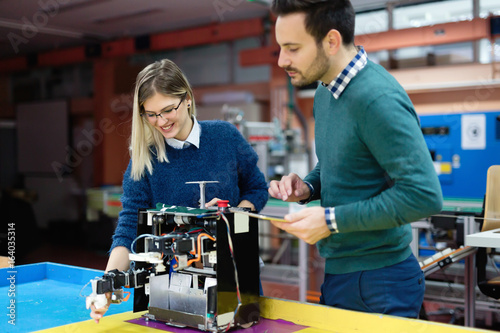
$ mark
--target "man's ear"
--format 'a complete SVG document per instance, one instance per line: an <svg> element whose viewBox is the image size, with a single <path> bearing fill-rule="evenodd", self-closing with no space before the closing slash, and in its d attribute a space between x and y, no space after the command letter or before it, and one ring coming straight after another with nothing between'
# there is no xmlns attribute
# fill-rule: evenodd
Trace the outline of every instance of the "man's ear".
<svg viewBox="0 0 500 333"><path fill-rule="evenodd" d="M340 48L342 44L342 37L338 30L334 29L331 29L327 34L324 39L323 44L325 48L325 50L329 55L333 55L337 54L337 53Z"/></svg>

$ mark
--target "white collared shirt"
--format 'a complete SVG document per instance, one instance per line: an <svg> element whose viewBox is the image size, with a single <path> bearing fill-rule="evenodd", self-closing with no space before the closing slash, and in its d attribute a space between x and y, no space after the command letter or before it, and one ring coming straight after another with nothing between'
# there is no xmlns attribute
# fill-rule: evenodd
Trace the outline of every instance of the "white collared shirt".
<svg viewBox="0 0 500 333"><path fill-rule="evenodd" d="M166 143L170 146L176 149L183 149L188 147L193 144L196 148L199 148L200 136L200 126L196 119L197 118L193 116L193 125L192 129L190 133L185 141L178 140L174 138L168 138L166 139Z"/></svg>

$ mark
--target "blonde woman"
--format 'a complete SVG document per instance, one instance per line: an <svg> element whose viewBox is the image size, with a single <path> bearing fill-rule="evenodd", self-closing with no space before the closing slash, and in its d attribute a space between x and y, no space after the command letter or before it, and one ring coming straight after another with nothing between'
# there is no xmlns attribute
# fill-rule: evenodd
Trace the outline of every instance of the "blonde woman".
<svg viewBox="0 0 500 333"><path fill-rule="evenodd" d="M178 66L170 60L165 59L146 66L137 76L134 98L132 129L130 142L131 152L131 160L124 175L122 200L123 208L119 215L118 223L114 236L106 272L113 269L125 270L129 268L128 254L131 244L136 236L138 209L154 207L158 203L199 208L199 186L184 184L190 181L219 181L206 185L207 206L214 205L219 198L228 200L231 206L249 207L253 211L261 211L268 199L267 185L264 176L257 167L258 157L252 148L232 124L222 121L197 121L195 101L191 87L186 78ZM97 323L109 307L96 310L93 305L91 316Z"/></svg>

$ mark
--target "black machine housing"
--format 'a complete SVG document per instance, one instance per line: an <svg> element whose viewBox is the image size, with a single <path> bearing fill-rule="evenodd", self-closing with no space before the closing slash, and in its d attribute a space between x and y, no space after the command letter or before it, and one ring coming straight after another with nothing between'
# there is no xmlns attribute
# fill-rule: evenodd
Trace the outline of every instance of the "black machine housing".
<svg viewBox="0 0 500 333"><path fill-rule="evenodd" d="M114 292L124 286L134 288L134 312L149 310L143 317L177 326L190 326L204 331L221 332L233 327L248 327L258 322L260 317L259 302L259 269L258 222L256 218L246 215L243 210L234 209L223 211L211 211L172 206L166 209L144 209L139 212L138 221L137 237L132 246L130 258L133 263L129 272L111 271L97 282L97 293Z"/></svg>

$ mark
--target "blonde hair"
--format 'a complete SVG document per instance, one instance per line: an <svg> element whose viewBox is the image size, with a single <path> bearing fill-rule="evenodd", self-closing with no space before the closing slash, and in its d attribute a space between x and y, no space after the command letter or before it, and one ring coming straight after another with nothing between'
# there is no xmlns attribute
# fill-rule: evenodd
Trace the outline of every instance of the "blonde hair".
<svg viewBox="0 0 500 333"><path fill-rule="evenodd" d="M143 108L144 102L157 93L165 95L182 97L186 93L185 100L191 100L191 106L188 110L189 117L193 117L196 113L195 101L191 87L187 79L178 66L167 58L162 60L154 62L146 67L137 75L134 94L132 122L132 128L130 140L130 154L132 162L131 177L134 180L139 180L144 176L146 169L151 175L153 171L152 160L154 158L153 147L156 151L156 159L160 162L169 162L166 153L164 136L145 118L140 115L144 112Z"/></svg>

